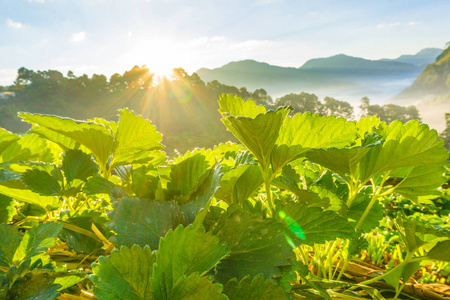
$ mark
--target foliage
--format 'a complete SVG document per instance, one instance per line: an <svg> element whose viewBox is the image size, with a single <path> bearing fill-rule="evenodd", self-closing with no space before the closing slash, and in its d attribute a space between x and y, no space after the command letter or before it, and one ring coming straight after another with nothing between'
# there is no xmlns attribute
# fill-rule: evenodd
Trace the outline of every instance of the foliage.
<svg viewBox="0 0 450 300"><path fill-rule="evenodd" d="M273 110L233 95L222 95L219 104L223 124L242 144L226 143L207 149L195 149L168 160L161 144L161 135L152 123L128 109L120 109L118 123L98 118L87 121L30 113L20 113L21 119L32 124L32 129L25 135L16 135L4 130L0 131L0 242L0 296L9 299L40 299L81 297L92 292L97 299L283 299L319 296L326 299L338 294L342 296L354 289L383 280L400 293L405 282L427 261L448 262L446 252L450 238L449 229L435 223L430 224L401 212L387 210L398 199L416 205L429 205L430 199L445 197L439 189L446 181L444 174L448 155L435 131L417 121L384 123L374 116L355 121L305 112L291 115L292 107L286 106ZM386 269L383 274L358 284L340 282L350 261L373 244L364 242L371 232L387 227L397 230L398 245L403 261ZM189 76L178 70L177 78Z"/></svg>

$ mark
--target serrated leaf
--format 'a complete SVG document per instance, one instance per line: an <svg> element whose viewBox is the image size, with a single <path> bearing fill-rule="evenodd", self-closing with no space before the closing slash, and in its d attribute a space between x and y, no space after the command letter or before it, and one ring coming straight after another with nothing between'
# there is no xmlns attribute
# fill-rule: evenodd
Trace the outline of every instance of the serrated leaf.
<svg viewBox="0 0 450 300"><path fill-rule="evenodd" d="M227 113L235 117L240 116L244 117L253 118L260 114L263 114L267 111L263 105L258 105L252 100L248 100L246 101L240 97L229 94L225 94L220 97L219 104L220 107L219 112L222 113Z"/></svg>
<svg viewBox="0 0 450 300"><path fill-rule="evenodd" d="M416 167L412 168L408 173L401 181L401 182L394 187L393 191L400 194L406 198L416 202L417 204L419 196L440 195L440 192L436 189L443 185L447 180L444 175L446 168L437 166L438 167Z"/></svg>
<svg viewBox="0 0 450 300"><path fill-rule="evenodd" d="M348 145L356 138L356 127L354 122L348 122L343 118L336 118L335 116L323 117L317 114L312 115L311 113L307 112L302 114L298 113L291 117L285 118L284 122L281 127L271 158L272 166L275 171L282 168L291 161L303 155L309 150L315 148L343 147Z"/></svg>
<svg viewBox="0 0 450 300"><path fill-rule="evenodd" d="M33 124L31 129L28 132L35 134L56 144L62 149L65 151L76 148L81 145L74 140L69 137L54 131L45 127L40 126L35 124Z"/></svg>
<svg viewBox="0 0 450 300"><path fill-rule="evenodd" d="M62 160L62 167L65 176L68 182L71 182L75 179L85 180L89 177L97 173L99 169L98 165L92 160L91 156L79 150L70 149L66 151Z"/></svg>
<svg viewBox="0 0 450 300"><path fill-rule="evenodd" d="M60 285L56 284L53 284L55 279L50 273L45 272L31 271L26 274L22 277L16 280L12 286L9 290L6 295L6 299L25 300L44 300L53 299L60 295L59 291Z"/></svg>
<svg viewBox="0 0 450 300"><path fill-rule="evenodd" d="M108 220L104 217L101 216L101 212L99 211L87 210L89 211L85 211L65 214L60 218L64 223L71 224L89 231L91 230L93 224L101 231L103 235L108 235L106 233L107 229L105 225ZM96 249L100 248L104 245L102 243L84 234L77 232L64 228L61 232L60 236L63 241L65 241L69 248L72 249L78 253L90 253Z"/></svg>
<svg viewBox="0 0 450 300"><path fill-rule="evenodd" d="M11 162L32 161L40 161L49 162L54 160L53 155L47 145L46 141L40 137L36 135L31 134L27 134L20 137L20 139L16 140L3 150L0 155L0 163Z"/></svg>
<svg viewBox="0 0 450 300"><path fill-rule="evenodd" d="M274 144L278 137L278 133L284 120L289 112L289 108L282 107L274 111L265 112L265 108L261 109L251 100L244 101L241 97L235 97L233 102L230 95L226 95L221 97L219 104L221 108L219 111L223 114L222 121L230 132L255 155L262 164L268 166L270 155L273 149Z"/></svg>
<svg viewBox="0 0 450 300"><path fill-rule="evenodd" d="M188 276L194 273L204 274L218 264L223 257L227 256L229 252L226 248L225 243L220 241L216 236L213 236L211 232L205 233L205 228L189 225L188 227L178 226L175 231L170 230L163 239L160 240L159 248L155 265L153 271L152 285L154 298L159 299L171 299L169 296L176 282L183 276Z"/></svg>
<svg viewBox="0 0 450 300"><path fill-rule="evenodd" d="M103 125L97 124L92 122L76 121L72 119L54 116L26 113L19 113L18 115L26 122L39 125L70 138L89 149L93 154L101 166L105 166L110 157L113 145L113 138L110 131Z"/></svg>
<svg viewBox="0 0 450 300"><path fill-rule="evenodd" d="M109 193L112 189L116 187L115 184L99 175L100 174L96 174L90 178L89 179L86 183L83 188L83 192L89 195L97 194L102 193Z"/></svg>
<svg viewBox="0 0 450 300"><path fill-rule="evenodd" d="M377 131L385 140L383 144L373 147L361 161L360 170L361 181L365 182L377 174L390 170L403 167L418 166L443 166L447 164L448 152L443 146L443 140L439 139L436 131L429 129L428 125L424 124L419 124L418 120L412 120L404 124L400 121L394 121L389 126L385 123L381 123Z"/></svg>
<svg viewBox="0 0 450 300"><path fill-rule="evenodd" d="M274 281L269 279L265 280L263 276L257 275L251 279L249 276L244 277L239 283L235 278L229 281L224 287L223 293L227 295L230 300L261 300L284 299L288 299L287 295L282 288L277 285Z"/></svg>
<svg viewBox="0 0 450 300"><path fill-rule="evenodd" d="M15 141L16 141L20 139L20 136L19 136L8 131L2 128L0 128L0 155L3 151L3 150L13 143Z"/></svg>
<svg viewBox="0 0 450 300"><path fill-rule="evenodd" d="M221 171L223 168L215 166L213 169L209 170L208 176L205 180L191 196L188 202L181 205L180 210L184 216L186 225L193 223L198 213L207 206L208 202L212 199L219 187L220 181L223 174Z"/></svg>
<svg viewBox="0 0 450 300"><path fill-rule="evenodd" d="M30 230L25 233L14 256L13 260L16 262L20 262L40 253L47 250L55 245L57 237L63 226L64 225L56 223L50 222L45 223L37 225Z"/></svg>
<svg viewBox="0 0 450 300"><path fill-rule="evenodd" d="M142 166L132 170L131 173L132 180L131 185L132 190L138 198L154 199L156 198L155 194L160 185L160 178L158 172L154 168L150 168L146 166Z"/></svg>
<svg viewBox="0 0 450 300"><path fill-rule="evenodd" d="M152 201L144 199L132 198L122 198L112 204L114 210L109 212L108 215L112 222L106 225L118 234L109 238L117 247L124 246L130 247L136 244L142 246L148 245L153 249L158 249L159 242L160 238L164 237L168 230L184 223L184 219L180 212L179 205L175 202L168 202Z"/></svg>
<svg viewBox="0 0 450 300"><path fill-rule="evenodd" d="M428 252L427 257L431 259L442 261L450 262L450 240L447 240L439 242Z"/></svg>
<svg viewBox="0 0 450 300"><path fill-rule="evenodd" d="M272 219L264 219L260 216L252 215L249 212L241 210L236 210L221 217L216 228L215 233L222 242L226 242L228 248L231 252L229 256L221 261L217 268L216 281L224 283L235 277L239 280L248 275L255 276L260 273L267 279L282 274L278 266L288 265L292 253L292 249L287 242L283 230L283 226Z"/></svg>
<svg viewBox="0 0 450 300"><path fill-rule="evenodd" d="M325 210L319 207L310 207L305 203L289 202L280 209L301 228L305 237L302 242L303 244L312 245L315 243L321 243L339 238L343 238L344 239L353 237L355 231L353 227L346 218L339 216L335 211ZM287 225L291 225L289 221Z"/></svg>
<svg viewBox="0 0 450 300"><path fill-rule="evenodd" d="M361 218L372 199L373 192L372 191L372 187L364 187L356 196L351 204L350 208L348 210L348 217L357 223ZM379 226L379 224L383 217L383 207L377 199L366 216L363 223L361 225L361 229L366 232L370 232L370 230Z"/></svg>
<svg viewBox="0 0 450 300"><path fill-rule="evenodd" d="M172 180L167 183L166 199L172 200L176 197L184 197L184 202L189 199L190 195L195 192L199 185L206 179L208 168L208 164L204 155L199 153L187 158L176 164L171 166L171 171L170 176Z"/></svg>
<svg viewBox="0 0 450 300"><path fill-rule="evenodd" d="M32 191L41 195L48 196L52 196L57 195L61 193L61 187L57 179L47 172L42 170L39 170L34 168L28 170L22 174L21 178L25 185Z"/></svg>
<svg viewBox="0 0 450 300"><path fill-rule="evenodd" d="M113 157L111 163L111 168L122 165L147 162L152 159L152 150L159 150L164 148L160 143L162 139L162 135L156 131L156 127L148 120L136 115L131 111L127 109L123 109L119 111L119 120L117 132L114 137L113 151Z"/></svg>
<svg viewBox="0 0 450 300"><path fill-rule="evenodd" d="M354 147L352 148L338 148L318 149L314 149L309 152L306 155L308 159L325 167L336 173L348 182L352 181L351 180L349 175L355 174L357 166L360 161L367 153L370 149L370 147Z"/></svg>
<svg viewBox="0 0 450 300"><path fill-rule="evenodd" d="M54 197L46 196L42 196L29 190L13 188L0 184L0 194L8 196L14 199L19 202L24 202L36 205L41 207L47 210L50 210L57 199Z"/></svg>
<svg viewBox="0 0 450 300"><path fill-rule="evenodd" d="M256 165L240 165L226 172L222 178L220 185L220 188L216 195L217 198L222 200L230 204L236 203L241 204L246 200L261 186L264 181L259 167Z"/></svg>
<svg viewBox="0 0 450 300"><path fill-rule="evenodd" d="M14 204L14 200L10 197L5 196L1 194L0 195L0 224L10 222L15 212Z"/></svg>
<svg viewBox="0 0 450 300"><path fill-rule="evenodd" d="M152 293L151 280L153 270L152 266L155 261L155 257L149 247L142 248L136 245L130 248L122 247L118 250L114 250L109 257L100 256L97 263L92 264L92 270L94 274L90 278L95 285L94 290L95 296L101 300L114 300L118 299L129 300L140 299L144 300L153 299Z"/></svg>
<svg viewBox="0 0 450 300"><path fill-rule="evenodd" d="M193 273L187 277L185 276L181 277L175 284L169 296L164 299L171 300L195 300L199 299L218 300L226 300L228 299L225 295L221 293L222 289L222 285L213 282L212 278L202 277L198 273Z"/></svg>
<svg viewBox="0 0 450 300"><path fill-rule="evenodd" d="M0 267L9 267L13 265L13 261L14 255L20 243L20 234L17 228L4 224L0 224Z"/></svg>

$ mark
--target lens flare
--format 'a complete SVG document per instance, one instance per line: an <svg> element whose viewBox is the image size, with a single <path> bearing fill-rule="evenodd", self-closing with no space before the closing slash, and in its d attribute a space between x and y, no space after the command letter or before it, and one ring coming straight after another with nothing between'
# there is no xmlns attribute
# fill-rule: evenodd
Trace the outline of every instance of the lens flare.
<svg viewBox="0 0 450 300"><path fill-rule="evenodd" d="M305 235L303 230L297 222L286 214L283 210L280 210L278 213L279 217L284 220L285 220L287 225L292 232L298 237L303 240L305 239Z"/></svg>

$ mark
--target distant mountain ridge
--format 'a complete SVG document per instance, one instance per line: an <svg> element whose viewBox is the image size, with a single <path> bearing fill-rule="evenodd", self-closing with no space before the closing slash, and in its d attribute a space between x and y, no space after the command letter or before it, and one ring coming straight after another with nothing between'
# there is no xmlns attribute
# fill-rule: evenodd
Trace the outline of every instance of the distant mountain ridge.
<svg viewBox="0 0 450 300"><path fill-rule="evenodd" d="M397 95L394 99L400 102L413 99L418 100L425 97L441 97L450 94L450 45L436 58L436 61L426 66L411 86L407 88Z"/></svg>
<svg viewBox="0 0 450 300"><path fill-rule="evenodd" d="M387 91L383 85L390 84L395 81L404 81L408 84L419 75L423 66L416 63L426 61L431 62L435 60L435 48L429 48L421 51L414 55L402 56L396 59L390 60L385 59L379 60L372 60L340 54L331 57L311 59L298 68L276 66L253 60L246 60L231 62L221 67L212 69L203 68L196 71L202 80L206 82L217 80L222 83L237 86L245 86L250 89L264 88L271 96L277 97L289 93L305 91L320 94L334 95L349 101L366 96L371 96L372 91L376 92L383 89L383 93L391 93L388 99L405 87L405 83L394 91ZM406 61L416 62L411 63Z"/></svg>
<svg viewBox="0 0 450 300"><path fill-rule="evenodd" d="M402 55L399 57L395 59L381 59L381 61L394 61L412 64L418 66L422 66L424 67L430 63L431 63L442 53L443 49L437 48L426 48L413 55Z"/></svg>

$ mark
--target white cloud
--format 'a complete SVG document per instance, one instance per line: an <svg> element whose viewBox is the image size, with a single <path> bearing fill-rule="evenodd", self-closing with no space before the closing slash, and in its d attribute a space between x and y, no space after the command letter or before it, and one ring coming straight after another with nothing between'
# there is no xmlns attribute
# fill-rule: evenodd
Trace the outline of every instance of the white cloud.
<svg viewBox="0 0 450 300"><path fill-rule="evenodd" d="M45 0L28 0L28 2L45 3L47 1Z"/></svg>
<svg viewBox="0 0 450 300"><path fill-rule="evenodd" d="M253 4L256 6L267 5L272 4L278 2L278 0L258 0Z"/></svg>
<svg viewBox="0 0 450 300"><path fill-rule="evenodd" d="M81 32L73 33L71 37L72 42L77 43L82 42L86 37L86 32L84 31Z"/></svg>
<svg viewBox="0 0 450 300"><path fill-rule="evenodd" d="M395 23L382 23L377 25L377 28L380 29L391 27L395 27L400 25L401 24L397 22Z"/></svg>
<svg viewBox="0 0 450 300"><path fill-rule="evenodd" d="M423 22L417 22L414 21L406 23L410 26L418 25L422 23Z"/></svg>
<svg viewBox="0 0 450 300"><path fill-rule="evenodd" d="M12 28L21 29L23 26L23 24L19 22L15 22L11 19L7 19L6 22L7 26Z"/></svg>

